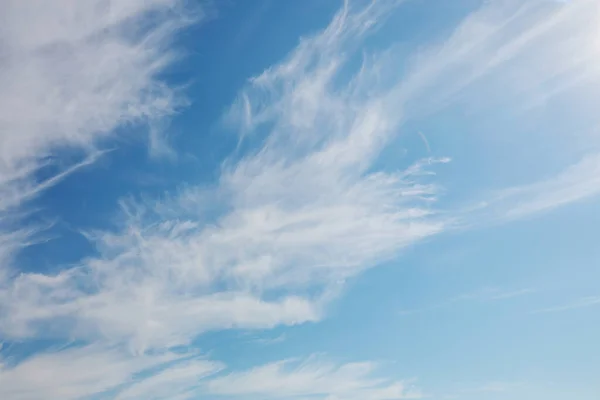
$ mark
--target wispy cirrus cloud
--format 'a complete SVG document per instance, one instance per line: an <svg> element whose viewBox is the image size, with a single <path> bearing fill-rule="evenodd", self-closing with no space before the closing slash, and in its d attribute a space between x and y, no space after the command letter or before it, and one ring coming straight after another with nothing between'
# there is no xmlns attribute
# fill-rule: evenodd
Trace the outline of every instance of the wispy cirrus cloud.
<svg viewBox="0 0 600 400"><path fill-rule="evenodd" d="M1 277L7 277L15 272L10 269L14 253L27 244L37 227L16 227L18 216L26 202L75 171L94 162L101 152L94 150L103 139L114 136L116 128L135 123L153 123L173 113L181 101L177 91L160 80L157 76L175 59L176 53L168 48L173 35L190 22L190 17L184 15L181 2L158 0L149 2L135 1L124 4L100 1L83 3L74 1L50 4L42 1L35 4L12 1L3 2L0 8L2 47L0 82L3 88L0 98L0 195L0 223L2 227ZM1 317L14 333L24 333L19 324L20 314L29 310L35 314L35 302L43 304L47 295L60 283L69 280L76 271L66 271L56 277L32 276L28 283L21 281L30 279L26 275L7 282L0 282L0 295L3 299ZM36 172L54 164L51 156L67 149L87 152L82 161L67 167L41 182L36 179ZM21 298L29 288L31 297L34 303L22 302ZM70 287L60 296L73 296L78 291Z"/></svg>
<svg viewBox="0 0 600 400"><path fill-rule="evenodd" d="M487 101L485 94L494 89L494 100L502 99L510 101L509 107L522 107L562 94L586 84L597 85L600 71L595 65L599 43L596 20L600 11L597 2L590 0L573 1L568 4L556 4L542 0L526 1L510 0L486 4L466 17L449 38L422 52L413 61L411 71L405 78L402 90L409 109L414 113L420 114L434 111L449 104L470 98L480 101Z"/></svg>
<svg viewBox="0 0 600 400"><path fill-rule="evenodd" d="M82 341L86 346L37 355L0 370L7 396L75 398L101 394L126 399L178 396L183 399L202 393L280 397L316 396L325 399L395 399L420 397L420 392L404 383L377 378L373 363L337 365L310 360L302 364L280 362L204 380L225 366L170 351L207 331L240 328L261 329L319 321L326 315L328 302L343 289L345 280L394 256L407 247L446 230L455 220L434 208L441 192L432 170L449 159L425 159L392 171L375 168L380 152L397 135L407 118L423 115L456 100L455 95L479 82L504 82L525 63L535 67L547 66L549 55L565 55L524 85L511 85L511 93L524 91L536 98L553 76L575 70L581 60L568 57L571 43L560 33L576 27L574 40L591 40L593 2L581 1L563 8L548 8L537 3L505 2L489 4L467 18L444 44L418 56L405 76L398 76L396 67L400 62L391 51L364 55L358 68L352 69L350 57L398 2L380 0L358 9L348 2L325 30L303 40L287 58L249 81L227 115L227 122L251 142L241 157L225 160L215 185L187 188L158 200L124 202L119 226L111 231L86 232L99 253L53 275L26 273L3 280L0 289L0 339L23 341L45 338ZM87 3L70 2L59 19L59 7L37 15L37 8L10 1L11 13L24 19L46 15L46 36L10 23L2 27L15 42L9 49L7 75L0 78L14 98L19 92L37 113L29 120L7 100L0 103L6 132L23 132L22 138L0 136L7 149L0 168L6 182L29 182L45 156L65 146L91 150L120 126L142 121L149 122L170 115L179 104L177 91L155 78L175 57L166 46L174 33L189 21L178 13L178 1L111 3L104 15ZM548 209L536 199L556 195L564 186L543 183L515 191L519 208ZM59 364L61 359L78 361L77 371L59 372L49 382L37 366L41 362ZM27 235L27 230L8 233L0 257L14 253L14 235ZM147 13L160 16L158 25L150 29L142 22ZM102 377L86 372L93 365L116 371ZM493 300L524 294L491 293ZM557 206L583 196L551 201ZM560 179L570 185L581 177ZM54 26L63 17L67 24Z"/></svg>
<svg viewBox="0 0 600 400"><path fill-rule="evenodd" d="M374 3L363 9L351 10L348 4L324 31L305 40L285 61L251 80L239 98L252 109L253 120L270 121L264 145L235 162L225 165L216 189L191 189L155 205L129 202L123 212L122 228L113 232L93 232L89 236L97 246L100 257L87 259L77 268L65 269L58 276L21 275L1 294L6 300L0 330L11 337L67 336L85 340L99 339L127 344L137 351L185 344L206 330L233 328L267 328L320 320L328 301L344 280L394 255L403 248L443 230L445 222L431 207L438 189L427 177L435 160L430 159L398 172L369 171L384 143L396 133L401 121L393 111L393 98L376 71L389 60L369 57L355 74L345 77L339 72L345 62L342 52L364 38L388 8ZM208 217L200 206L207 199L218 199L217 211ZM342 85L333 82L342 77Z"/></svg>
<svg viewBox="0 0 600 400"><path fill-rule="evenodd" d="M568 303L552 307L540 309L535 311L535 313L546 313L561 312L565 311L574 310L596 306L600 306L600 296L587 296Z"/></svg>
<svg viewBox="0 0 600 400"><path fill-rule="evenodd" d="M551 211L557 208L589 199L600 194L600 154L591 154L555 175L546 179L528 184L500 190L474 209L469 209L468 214L477 215L480 211L484 218L493 221L508 221L520 219Z"/></svg>
<svg viewBox="0 0 600 400"><path fill-rule="evenodd" d="M491 107L499 106L522 114L559 96L577 106L585 101L585 89L600 87L600 68L596 67L600 42L597 25L600 8L596 1L584 0L560 4L544 1L512 1L492 2L470 14L450 36L440 44L422 52L413 62L411 72L405 78L400 88L407 112L412 116L424 116L455 103L468 103L487 104ZM528 217L597 196L599 192L597 150L587 150L586 154L554 175L530 183L486 193L482 202L474 207L469 207L461 218L468 227L483 225L489 222L506 222ZM597 149L598 142L595 134L586 137L587 149Z"/></svg>
<svg viewBox="0 0 600 400"><path fill-rule="evenodd" d="M182 355L169 352L164 352L157 354L147 354L132 358L128 352L118 348L92 345L83 347L70 347L36 354L14 365L14 361L0 359L0 397L17 400L41 399L45 398L78 399L100 394L131 382L138 374L169 366L182 359ZM128 388L124 394L145 390L147 384ZM213 365L207 362L203 366L207 371Z"/></svg>
<svg viewBox="0 0 600 400"><path fill-rule="evenodd" d="M117 394L115 399L122 400L183 399L188 399L198 394L197 388L203 384L203 379L220 371L224 367L219 363L196 359L190 361L188 360L170 365L154 374L138 380Z"/></svg>
<svg viewBox="0 0 600 400"><path fill-rule="evenodd" d="M338 365L323 361L317 357L313 357L303 362L288 360L256 367L247 371L233 373L210 380L206 384L208 393L230 396L247 396L259 398L276 398L280 399L303 398L347 400L361 399L370 400L383 400L416 399L424 397L422 392L410 382L392 381L372 376L378 366L373 363L351 363Z"/></svg>
<svg viewBox="0 0 600 400"><path fill-rule="evenodd" d="M139 123L153 123L173 113L183 99L177 89L168 86L157 77L178 55L168 47L174 35L192 20L182 12L182 2L175 0L130 1L126 3L98 1L81 2L68 0L50 3L43 1L25 2L9 0L0 4L0 84L3 88L0 98L0 223L2 242L8 242L14 234L30 234L28 230L15 228L16 219L23 204L76 170L93 162L99 153L95 150L105 139L115 137L116 128ZM56 163L56 155L80 151L80 161L64 168L64 162ZM0 270L6 274L13 254L9 245L3 246ZM49 167L59 171L41 183L36 176L38 172ZM68 158L77 159L71 153Z"/></svg>
<svg viewBox="0 0 600 400"><path fill-rule="evenodd" d="M23 315L50 315L41 306L46 300L62 302L77 295L77 287L65 287L61 293L59 287L76 273L72 269L54 276L27 274L19 276L19 266L14 264L14 256L23 248L35 241L35 235L45 226L21 225L22 218L30 215L29 201L78 170L91 164L102 154L105 141L129 131L117 129L140 124L155 124L172 114L182 103L182 95L177 88L168 85L158 77L179 56L170 45L175 35L192 21L201 17L201 9L192 10L176 0L130 1L90 1L26 2L8 0L0 4L0 105L0 287L2 330L0 342L15 339L36 339L18 322ZM164 351L157 354L132 357L130 351L103 343L85 345L38 352L24 359L0 358L0 397L15 399L59 398L72 399L96 395L128 382L141 372L178 359L182 356ZM38 178L40 171L53 173L43 181ZM54 334L49 336L71 340L68 336ZM60 319L63 311L57 311L52 318Z"/></svg>
<svg viewBox="0 0 600 400"><path fill-rule="evenodd" d="M1 160L3 168L16 168L26 161L43 157L53 150L66 147L91 148L105 137L113 136L116 128L125 124L159 119L171 114L179 103L177 92L156 77L174 60L177 54L168 47L174 34L189 22L181 8L181 2L174 0L132 1L127 3L95 1L83 3L70 0L53 3L38 1L27 3L9 0L2 3L1 31L3 59L0 81L4 91L0 99L2 142Z"/></svg>
<svg viewBox="0 0 600 400"><path fill-rule="evenodd" d="M365 60L364 67L335 91L333 83L345 61L339 53L351 43L362 40L389 7L373 4L364 9L344 8L326 30L308 39L282 63L251 81L241 97L261 108L261 120L275 126L266 132L267 142L238 161L225 165L216 189L191 189L157 203L124 203L120 228L111 232L89 232L88 237L95 243L100 254L54 275L24 273L5 282L1 289L0 332L5 340L69 339L124 349L122 364L126 370L106 381L76 374L59 374L50 382L38 382L23 375L40 360L73 359L90 348L85 346L54 353L43 353L2 369L1 379L12 379L11 393L37 398L42 391L56 392L59 397L74 398L107 393L121 398L164 397L176 381L180 396L189 396L197 385L204 364L180 362L148 377L138 376L144 370L135 367L140 360L189 342L204 331L234 328L267 328L320 320L329 299L338 291L341 282L419 240L443 230L444 223L430 208L438 190L425 179L432 160L396 172L368 171L378 152L400 122L390 111L391 104L377 75L368 71L386 60ZM58 137L44 149L51 152L53 144L90 146L122 124L166 116L174 109L174 91L153 78L171 59L169 52L159 53L160 46L172 31L169 18L164 25L131 42L115 27L105 41L119 40L118 57L126 70L113 72L111 63L75 64L74 81L64 81L63 102L79 108L107 97L115 101L104 105L106 114L78 111L78 118L58 112L54 122L58 133L69 127L74 136ZM347 376L375 399L398 397L405 391L401 386L382 387L365 381L360 374ZM85 59L87 31L74 36L72 47L84 51L75 61L94 62ZM111 369L111 363L94 353L92 358L82 356L81 361ZM10 143L19 151L41 152L26 141ZM89 87L88 74L107 79L104 85ZM270 99L258 105L259 91L269 86ZM352 372L353 366L330 369L342 384L340 373ZM342 393L331 387L321 389L321 394ZM116 22L109 18L107 25L130 20L128 13ZM216 213L208 216L199 204L205 204ZM86 70L81 87L76 81L81 70ZM137 15L147 11L140 2ZM159 7L176 3L147 3ZM379 85L381 91L364 94ZM35 123L29 135L36 137ZM29 380L29 393L22 387ZM210 384L217 391L219 380ZM53 113L43 108L41 116ZM12 129L21 128L14 119Z"/></svg>

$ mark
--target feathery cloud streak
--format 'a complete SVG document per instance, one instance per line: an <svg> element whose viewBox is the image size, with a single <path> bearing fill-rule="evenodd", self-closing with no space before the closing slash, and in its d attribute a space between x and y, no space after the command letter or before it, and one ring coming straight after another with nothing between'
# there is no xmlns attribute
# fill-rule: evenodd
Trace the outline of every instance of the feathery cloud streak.
<svg viewBox="0 0 600 400"><path fill-rule="evenodd" d="M424 397L421 391L409 382L393 382L372 376L377 366L372 363L352 363L339 366L319 360L316 356L301 363L291 360L274 363L254 368L247 371L230 374L210 380L206 385L209 393L233 396L258 396L262 398L302 398L352 400L356 399L375 400L383 400L416 399Z"/></svg>
<svg viewBox="0 0 600 400"><path fill-rule="evenodd" d="M2 89L0 100L0 241L4 243L0 252L0 277L7 274L14 253L35 229L17 229L18 216L26 202L79 168L93 162L99 153L95 150L104 140L115 136L116 128L138 123L152 123L171 114L181 104L181 96L157 77L175 58L176 53L169 48L172 37L192 20L181 13L181 2L177 0L164 0L116 2L63 0L58 2L6 0L0 6L0 85ZM69 167L42 182L36 178L36 173L45 168L55 167L57 156L70 152L80 152L81 163Z"/></svg>
<svg viewBox="0 0 600 400"><path fill-rule="evenodd" d="M163 376L160 372L146 381L132 386L130 384L137 374L177 365L178 370L171 373L180 377L176 382L181 380L181 369L193 369L197 378L205 374L218 371L221 367L215 363L196 360L192 363L179 354L168 352L140 355L135 357L117 348L93 345L89 346L59 349L51 352L37 354L15 365L11 365L0 360L0 394L3 398L19 400L41 399L45 398L78 399L100 394L123 385L128 387L120 394L125 398L134 398L133 395L147 392L149 386L156 387L161 382ZM136 398L149 398L141 396Z"/></svg>
<svg viewBox="0 0 600 400"><path fill-rule="evenodd" d="M391 109L394 105L373 71L383 60L366 60L362 68L337 90L332 83L344 61L340 54L347 44L362 39L386 9L375 4L354 12L345 7L324 32L307 39L285 61L254 79L241 96L245 102L259 100L256 91L268 88L274 99L260 102L264 120L273 124L262 147L223 169L218 187L209 196L217 196L223 210L211 225L197 222L204 217L197 210L182 210L179 198L169 199L158 209L129 202L124 211L124 228L119 231L90 233L102 256L86 260L79 266L48 278L32 274L21 275L1 294L7 300L0 326L5 335L17 338L35 337L44 334L127 343L138 351L184 344L205 330L229 328L268 328L280 324L294 324L321 319L323 306L342 280L395 254L400 249L443 229L443 223L428 206L435 198L436 186L421 182L428 163L420 163L404 171L388 173L368 170L385 141L396 131L400 122ZM199 204L207 191L186 192L185 198ZM166 208L175 216L165 219L159 211ZM184 218L195 211L197 218Z"/></svg>
<svg viewBox="0 0 600 400"><path fill-rule="evenodd" d="M332 83L344 61L338 56L348 43L362 40L386 8L375 4L352 13L347 6L325 31L308 39L279 66L252 81L242 96L253 102L253 84L282 84L283 90L276 95L285 103L300 105L278 110L276 104L262 104L275 128L267 132L266 145L233 164L225 165L217 189L193 189L159 204L124 203L122 228L114 232L89 232L101 255L52 276L30 273L11 278L0 290L0 332L6 340L30 340L42 338L73 339L119 348L119 357L127 358L124 348L141 356L131 358L125 371L109 381L96 382L93 376L81 378L90 385L81 385L76 375L56 373L56 387L45 381L29 380L30 388L23 397L55 389L63 398L74 398L117 389L141 370L134 365L149 354L161 354L174 346L186 343L206 330L234 328L267 328L282 324L293 324L320 319L328 299L335 294L341 281L395 254L398 250L443 229L443 224L428 207L437 194L434 184L421 182L430 163L420 163L406 170L392 173L368 171L380 148L399 125L383 89L368 96L378 78L370 71L380 59L366 60L363 68L336 91ZM134 398L157 392L155 385L162 385L169 374L180 376L181 396L186 396L186 385L195 386L196 369L180 363L147 381L142 380L119 393L122 398ZM42 354L2 370L3 379L20 376L46 355ZM206 217L196 206L207 199L216 198L221 205L218 216ZM126 121L108 119L98 129L90 128L86 144L91 144L96 130L107 131ZM372 398L388 398L404 390L396 385ZM51 359L75 357L67 351L47 355ZM13 396L24 390L15 378L16 385L7 388ZM342 112L328 115L317 110L332 107ZM315 45L329 52L306 51ZM94 359L98 363L110 368L109 362ZM119 103L107 105L111 113ZM90 127L84 117L78 123ZM278 77L286 69L290 75ZM71 351L87 351L85 346ZM68 119L57 123L75 123Z"/></svg>

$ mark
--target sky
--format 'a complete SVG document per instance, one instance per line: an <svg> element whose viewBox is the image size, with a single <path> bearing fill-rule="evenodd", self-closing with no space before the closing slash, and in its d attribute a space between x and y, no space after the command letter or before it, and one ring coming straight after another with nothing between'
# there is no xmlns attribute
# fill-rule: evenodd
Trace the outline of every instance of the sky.
<svg viewBox="0 0 600 400"><path fill-rule="evenodd" d="M600 395L600 248L600 169L600 3L592 0L251 0L3 0L0 9L0 398L10 400L62 399L117 400L397 400L401 399L518 400L597 400Z"/></svg>

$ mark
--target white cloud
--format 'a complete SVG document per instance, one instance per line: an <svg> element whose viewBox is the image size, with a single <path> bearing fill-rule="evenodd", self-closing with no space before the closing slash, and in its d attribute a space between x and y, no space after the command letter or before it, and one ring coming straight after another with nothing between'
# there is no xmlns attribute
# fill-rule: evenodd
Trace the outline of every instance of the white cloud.
<svg viewBox="0 0 600 400"><path fill-rule="evenodd" d="M501 107L522 118L534 107L548 103L560 96L563 105L567 100L575 109L588 101L585 91L600 89L600 70L598 62L600 4L592 0L582 0L561 4L545 1L529 1L507 0L487 3L464 19L452 35L437 46L427 49L414 57L411 67L399 88L398 98L402 99L407 114L412 117L421 117L452 104L468 102ZM588 153L553 176L540 179L529 184L506 188L487 195L484 201L464 211L465 215L457 216L468 228L492 222L517 220L596 196L600 193L600 183L598 179L599 155L593 151L598 145L597 134L586 135L584 147ZM524 139L503 130L502 135L519 146ZM540 140L552 141L554 133L539 136ZM559 134L574 136L571 131ZM569 114L566 110L564 120L569 120Z"/></svg>
<svg viewBox="0 0 600 400"><path fill-rule="evenodd" d="M515 200L514 207L509 208L506 215L509 218L518 218L538 212L548 211L561 206L595 196L600 193L600 155L592 155L583 159L576 164L569 167L559 174L550 179L521 187L512 188L505 191L501 196L507 199Z"/></svg>
<svg viewBox="0 0 600 400"><path fill-rule="evenodd" d="M8 242L16 234L29 232L14 228L24 203L77 169L94 161L99 153L94 150L104 139L115 136L116 128L139 123L153 124L172 113L181 102L181 96L157 77L177 56L168 46L174 34L191 21L183 14L181 0L124 1L89 1L65 0L49 2L41 0L32 1L6 0L0 4L0 123L0 223L2 242ZM65 160L58 158L65 150L91 152L91 156L81 155L82 162L66 168L41 183L34 178L39 170L64 166ZM13 244L5 243L0 251L0 275L6 275L14 254Z"/></svg>
<svg viewBox="0 0 600 400"><path fill-rule="evenodd" d="M399 250L444 229L444 222L431 207L438 191L428 175L436 159L425 160L402 171L370 171L382 146L396 133L400 123L391 92L378 72L391 61L387 56L368 58L354 76L345 76L339 72L346 61L341 54L356 47L393 3L374 3L361 10L343 9L324 32L303 40L287 59L250 81L240 96L254 119L270 124L263 147L225 165L216 188L184 190L181 194L155 203L124 202L122 228L113 232L89 232L101 255L52 277L24 273L0 293L3 298L0 331L13 338L60 337L127 343L135 352L184 344L206 330L233 328L268 328L283 324L289 325L321 319L326 305L345 279L397 254ZM260 135L257 124L244 123L248 134Z"/></svg>
<svg viewBox="0 0 600 400"><path fill-rule="evenodd" d="M402 96L406 101L406 109L416 115L432 112L453 102L469 99L479 103L506 99L509 107L525 107L541 103L575 88L591 84L597 85L600 72L596 62L600 40L597 25L600 9L597 2L592 0L582 0L564 4L553 4L542 1L530 1L508 0L487 3L477 11L470 14L449 37L436 47L425 50L415 58L402 86Z"/></svg>
<svg viewBox="0 0 600 400"><path fill-rule="evenodd" d="M229 396L244 396L248 397L285 399L290 398L305 398L329 400L378 400L417 399L423 396L420 390L409 382L391 381L373 377L377 366L372 363L351 363L338 365L320 360L317 356L303 362L293 361L284 361L261 366L242 372L237 372L210 380L206 383L207 393Z"/></svg>
<svg viewBox="0 0 600 400"><path fill-rule="evenodd" d="M122 226L112 232L87 232L88 237L96 244L100 254L54 275L25 273L6 280L0 288L0 337L21 341L45 338L76 340L129 349L127 354L87 355L86 348L39 355L3 369L2 378L11 381L9 396L44 397L43 390L62 398L83 397L111 390L123 398L169 397L174 384L181 399L198 389L198 380L213 370L211 364L192 362L164 367L161 372L121 389L150 364L139 364L210 329L267 328L319 320L329 299L336 294L343 280L397 253L402 248L444 229L444 223L430 208L438 189L427 180L433 159L415 165L404 171L384 172L369 171L379 151L400 123L375 69L388 61L383 58L366 59L362 69L339 88L333 88L343 62L340 52L359 42L389 7L374 4L356 12L345 7L325 31L306 40L284 62L253 80L241 96L264 112L260 119L275 126L268 131L265 146L225 166L216 188L190 188L159 202L123 202ZM6 127L23 132L22 139L3 139L12 149L4 164L16 163L19 152L36 160L59 146L91 147L121 124L167 116L174 108L174 92L153 78L171 59L169 51L161 52L162 45L174 30L169 20L140 41L119 26L109 12L101 33L93 34L103 19L79 25L79 16L66 14L66 27L42 39L34 35L22 39L22 47L45 47L41 53L22 55L26 69L8 72L16 87L39 111L28 123L13 110ZM331 377L358 381L345 383L374 399L400 398L407 391L402 384L367 379L369 364L329 368ZM57 370L48 383L39 362L58 364L64 359L82 371L111 369L115 363L122 367L101 378L96 375ZM129 15L142 16L146 6L161 9L171 3L136 3L140 9L126 7L118 21L130 22ZM48 81L28 81L21 74L38 75L38 68L48 68ZM54 92L61 106L47 102L46 92ZM330 396L351 394L329 387ZM259 92L267 86L271 96L267 101ZM15 2L13 13L26 11ZM26 34L10 25L11 33ZM45 14L53 22L59 16ZM37 162L27 166L35 171Z"/></svg>
<svg viewBox="0 0 600 400"><path fill-rule="evenodd" d="M342 71L348 60L347 55L377 24L393 3L373 3L358 12L347 4L323 32L306 39L281 63L252 79L228 115L231 122L239 121L246 135L263 136L262 145L239 160L225 163L217 188L185 190L176 196L154 204L128 204L122 230L91 234L102 256L84 261L82 265L41 282L39 275L22 275L0 293L6 300L0 330L13 337L34 337L40 333L125 342L137 350L180 344L209 329L236 327L262 328L319 320L329 297L341 281L396 254L402 248L443 230L447 223L430 208L439 190L427 178L432 159L401 171L371 171L381 149L396 134L404 119L398 109L425 94L427 86L456 72L480 78L501 63L513 60L520 51L564 22L564 13L581 12L580 6L558 11L549 21L530 29L517 22L547 14L535 7L486 7L467 19L445 45L421 58L403 80L390 80L389 69L396 62L390 52L366 57L354 76ZM103 129L92 127L84 113L78 122L91 132L107 132L123 121L108 117ZM152 62L141 87L161 85L151 79L156 70ZM114 115L129 97L118 97L122 101L107 106ZM150 54L158 58L157 65L165 65L153 41ZM488 69L474 74L467 66L473 63ZM483 29L485 34L473 43L475 29ZM489 52L499 46L501 58ZM68 324L53 323L58 318L69 320ZM291 290L293 295L282 295L282 290ZM86 31L72 37L87 37ZM141 44L135 42L135 56ZM140 69L135 57L131 64ZM127 114L133 121L138 114Z"/></svg>
<svg viewBox="0 0 600 400"><path fill-rule="evenodd" d="M507 300L522 296L529 295L536 291L528 288L524 289L519 289L509 290L492 287L485 287L478 290L455 297L452 301L468 301L472 300L479 301L486 301Z"/></svg>
<svg viewBox="0 0 600 400"><path fill-rule="evenodd" d="M219 371L223 366L213 362L193 360L180 363L169 367L151 376L141 380L135 383L119 393L115 398L117 400L138 400L185 399L192 398L195 389L199 386L202 379Z"/></svg>
<svg viewBox="0 0 600 400"><path fill-rule="evenodd" d="M115 348L110 348L99 346L88 346L62 349L52 352L36 354L22 361L15 366L4 364L0 361L0 397L13 400L25 400L49 398L58 399L78 399L110 390L133 381L136 374L178 360L182 356L172 353L165 353L153 355L144 355L132 358L130 354Z"/></svg>
<svg viewBox="0 0 600 400"><path fill-rule="evenodd" d="M529 184L514 187L501 190L490 196L488 200L467 211L467 218L471 219L478 218L478 223L481 223L482 219L494 222L515 220L554 210L554 209L591 198L600 194L600 154L591 154L552 177Z"/></svg>
<svg viewBox="0 0 600 400"><path fill-rule="evenodd" d="M179 0L129 1L89 1L63 0L59 2L7 0L0 7L0 35L2 39L2 69L0 75L0 84L3 88L0 100L2 150L0 160L3 169L14 168L31 159L38 159L61 147L91 147L104 137L114 134L115 128L126 124L151 120L169 115L177 105L175 91L156 78L173 60L176 54L167 47L173 35L187 22L178 14Z"/></svg>
<svg viewBox="0 0 600 400"><path fill-rule="evenodd" d="M99 155L104 140L129 132L125 129L135 124L148 123L153 127L183 104L181 94L157 78L178 55L169 46L174 35L200 14L183 13L183 2L176 0L128 1L29 1L7 0L0 3L0 199L0 299L1 340L31 337L27 326L20 323L23 315L53 319L57 326L62 322L68 300L73 300L72 309L80 286L67 286L78 272L69 269L53 277L37 274L17 275L18 267L14 265L14 256L21 249L36 240L34 235L45 226L21 226L22 217L31 215L26 203L73 172L94 162ZM131 381L135 374L176 360L182 356L164 352L133 357L129 351L99 343L94 345L37 353L23 360L0 360L0 397L14 399L34 399L49 398L76 399L100 393ZM59 171L44 181L37 180L36 175L41 169ZM65 338L63 329L59 335L54 330L49 336ZM154 133L151 137L156 145L158 136ZM69 165L69 160L80 160Z"/></svg>
<svg viewBox="0 0 600 400"><path fill-rule="evenodd" d="M76 271L69 271L50 277L38 274L24 274L17 278L9 288L0 292L3 312L0 321L5 337L21 339L45 337L54 338L72 337L89 340L101 340L113 343L127 343L133 352L142 352L149 348L163 348L188 343L190 339L207 330L237 328L270 328L280 324L295 324L308 321L316 321L319 313L309 299L289 296L270 302L264 301L249 293L233 292L194 294L187 285L175 282L162 274L150 274L143 276L135 269L119 271L122 275L115 276L119 267L127 269L127 265L115 263L110 271L89 270L83 275ZM97 285L97 290L86 291L85 286ZM166 273L178 274L177 269Z"/></svg>
<svg viewBox="0 0 600 400"><path fill-rule="evenodd" d="M374 168L381 150L397 134L405 119L441 107L460 91L506 67L514 72L525 62L534 71L524 85L509 86L516 91L535 92L557 74L573 71L593 56L590 50L571 58L572 40L592 44L594 2L584 0L561 8L513 2L495 2L469 17L445 44L418 57L405 77L398 78L393 51L365 56L359 70L349 73L349 57L397 2L380 1L356 11L347 3L325 30L303 40L287 58L250 81L228 114L228 122L253 140L247 147L258 144L240 158L226 161L214 187L189 188L161 200L123 203L122 225L113 231L87 233L99 253L52 276L28 273L0 280L0 337L21 340L46 337L97 343L103 346L78 348L37 355L16 365L1 367L0 386L8 398L76 398L119 388L137 374L178 357L164 352L173 346L187 343L205 331L232 328L268 328L319 320L345 280L392 257L406 247L445 230L449 221L432 207L441 190L432 182L432 164L449 160L428 159L395 171ZM7 54L0 77L4 90L0 98L0 193L15 193L9 211L46 186L31 177L57 150L75 147L89 152L121 126L139 122L153 122L172 113L179 104L177 93L155 77L175 58L166 45L174 33L188 22L178 12L178 1L82 2L72 0L60 7L41 1L35 6L15 1L0 4L2 52ZM373 363L334 365L312 359L300 365L289 362L275 363L211 380L206 386L211 393L276 397L318 396L327 400L386 400L418 397L421 393L402 383L373 378ZM187 361L140 380L120 393L122 398L168 397L175 383L181 398L198 389L199 380L219 368L209 362ZM570 172L556 185L551 182L510 191L525 214L552 207L538 194L561 192L550 204L559 205L587 196L588 188ZM0 261L8 264L18 247L14 241L28 236L27 230L0 234ZM148 13L160 17L152 30L145 24ZM564 184L580 194L562 197ZM508 81L512 74L494 75L495 82ZM104 350L108 346L121 346L131 353ZM569 85L552 89L560 92L579 82L565 80ZM161 144L152 131L151 146ZM559 49L558 62L547 61ZM59 366L49 376L47 364ZM592 69L584 80L595 77ZM562 35L574 29L574 36Z"/></svg>

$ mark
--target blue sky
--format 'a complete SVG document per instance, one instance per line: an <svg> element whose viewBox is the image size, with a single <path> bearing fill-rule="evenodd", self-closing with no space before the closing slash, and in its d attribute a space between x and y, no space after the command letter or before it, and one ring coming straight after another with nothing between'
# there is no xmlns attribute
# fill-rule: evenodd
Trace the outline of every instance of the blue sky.
<svg viewBox="0 0 600 400"><path fill-rule="evenodd" d="M600 116L596 111L600 86L600 4L590 0L481 0L218 1L140 0L118 1L8 1L0 5L0 399L199 399L388 400L409 399L520 400L597 399L600 394L600 317L600 252L595 242L600 233Z"/></svg>

